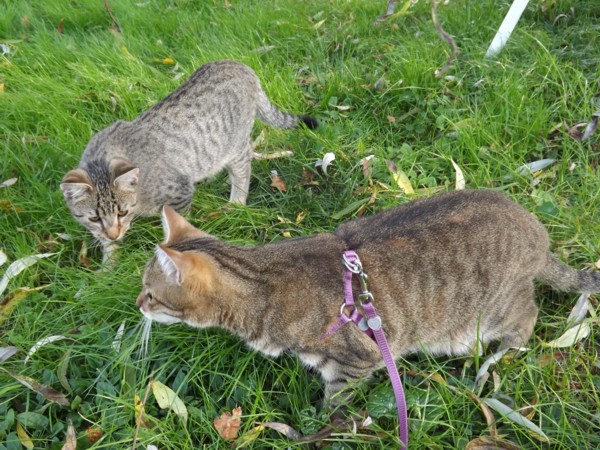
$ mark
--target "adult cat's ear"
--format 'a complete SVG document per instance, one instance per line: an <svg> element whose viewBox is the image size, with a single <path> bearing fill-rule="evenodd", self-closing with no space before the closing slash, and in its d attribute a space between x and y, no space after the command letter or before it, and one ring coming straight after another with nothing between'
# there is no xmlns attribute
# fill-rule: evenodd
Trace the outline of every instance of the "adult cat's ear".
<svg viewBox="0 0 600 450"><path fill-rule="evenodd" d="M171 207L167 205L164 205L162 211L161 217L165 236L165 244L168 244L184 240L211 237L208 233L203 232L192 225L182 216Z"/></svg>
<svg viewBox="0 0 600 450"><path fill-rule="evenodd" d="M82 169L76 169L68 172L64 177L60 185L61 189L66 200L75 203L82 200L90 194L94 189L91 181L86 171Z"/></svg>
<svg viewBox="0 0 600 450"><path fill-rule="evenodd" d="M115 187L123 191L128 191L135 192L139 179L139 169L124 159L117 158L110 161L110 168L112 175L113 183Z"/></svg>
<svg viewBox="0 0 600 450"><path fill-rule="evenodd" d="M209 289L212 284L212 275L211 264L203 255L195 253L185 253L174 250L164 245L160 244L156 249L157 261L170 282L182 285L183 281L189 276L193 276L198 281L200 281L203 289Z"/></svg>

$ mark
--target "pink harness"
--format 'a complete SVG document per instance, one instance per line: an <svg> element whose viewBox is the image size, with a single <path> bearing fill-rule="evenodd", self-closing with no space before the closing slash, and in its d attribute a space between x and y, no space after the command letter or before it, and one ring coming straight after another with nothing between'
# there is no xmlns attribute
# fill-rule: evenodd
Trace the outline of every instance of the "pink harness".
<svg viewBox="0 0 600 450"><path fill-rule="evenodd" d="M342 259L346 268L344 276L344 301L341 306L339 319L323 334L322 338L329 337L349 322L354 322L363 332L376 341L381 353L391 381L395 397L399 422L399 435L404 449L408 448L408 422L406 402L400 377L388 344L382 329L382 321L373 304L374 297L367 287L367 276L364 272L358 255L352 249L344 252ZM352 278L354 274L358 276L361 291L357 296L366 318L362 315L355 304L352 286ZM350 314L346 313L346 308L350 309Z"/></svg>

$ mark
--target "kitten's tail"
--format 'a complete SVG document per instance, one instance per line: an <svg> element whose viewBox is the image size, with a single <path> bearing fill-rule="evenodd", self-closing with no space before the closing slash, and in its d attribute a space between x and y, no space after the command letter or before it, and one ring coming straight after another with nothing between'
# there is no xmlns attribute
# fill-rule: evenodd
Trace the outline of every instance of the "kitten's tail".
<svg viewBox="0 0 600 450"><path fill-rule="evenodd" d="M318 127L318 121L312 117L304 115L296 115L279 110L275 105L274 106L260 86L259 87L257 109L256 113L259 119L268 124L275 127L285 129L297 128L302 123L309 129L314 129Z"/></svg>
<svg viewBox="0 0 600 450"><path fill-rule="evenodd" d="M600 272L585 271L577 270L561 262L552 253L548 252L547 259L547 263L542 272L538 278L558 290L568 292L585 292L596 293L600 292Z"/></svg>

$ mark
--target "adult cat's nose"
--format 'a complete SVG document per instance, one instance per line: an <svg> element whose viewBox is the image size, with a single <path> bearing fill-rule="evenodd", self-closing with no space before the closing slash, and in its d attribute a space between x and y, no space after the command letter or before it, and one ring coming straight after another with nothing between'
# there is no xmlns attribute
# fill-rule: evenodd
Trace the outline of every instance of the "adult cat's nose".
<svg viewBox="0 0 600 450"><path fill-rule="evenodd" d="M143 292L139 294L136 300L136 305L141 309L143 302L144 296Z"/></svg>

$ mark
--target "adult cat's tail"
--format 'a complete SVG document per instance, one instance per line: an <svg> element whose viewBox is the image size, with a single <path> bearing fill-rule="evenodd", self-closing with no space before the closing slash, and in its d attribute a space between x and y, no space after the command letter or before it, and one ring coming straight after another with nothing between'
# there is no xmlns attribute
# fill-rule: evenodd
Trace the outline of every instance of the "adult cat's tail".
<svg viewBox="0 0 600 450"><path fill-rule="evenodd" d="M539 279L549 284L555 289L567 292L586 292L595 293L600 292L600 272L585 271L577 270L559 261L552 253L548 252L547 259L547 263L539 277Z"/></svg>
<svg viewBox="0 0 600 450"><path fill-rule="evenodd" d="M296 115L279 110L275 105L274 106L260 86L259 85L258 101L256 114L259 119L268 124L275 127L284 129L297 128L301 122L309 129L314 129L318 127L318 121L312 117L304 115Z"/></svg>

